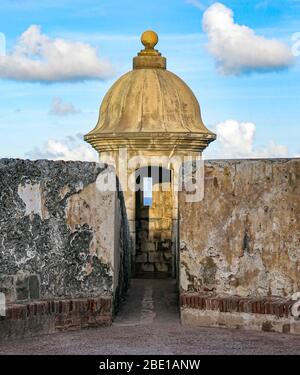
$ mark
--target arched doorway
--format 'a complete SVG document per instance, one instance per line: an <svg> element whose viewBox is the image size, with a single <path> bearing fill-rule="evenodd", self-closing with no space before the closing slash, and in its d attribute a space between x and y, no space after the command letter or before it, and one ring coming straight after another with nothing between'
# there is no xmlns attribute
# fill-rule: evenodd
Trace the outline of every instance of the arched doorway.
<svg viewBox="0 0 300 375"><path fill-rule="evenodd" d="M141 168L136 171L136 182L137 186L136 193L135 205L136 219L136 242L135 267L135 277L144 278L171 278L174 274L174 247L172 241L172 229L173 225L172 220L173 197L172 188L172 174L170 170L162 167L150 166Z"/></svg>

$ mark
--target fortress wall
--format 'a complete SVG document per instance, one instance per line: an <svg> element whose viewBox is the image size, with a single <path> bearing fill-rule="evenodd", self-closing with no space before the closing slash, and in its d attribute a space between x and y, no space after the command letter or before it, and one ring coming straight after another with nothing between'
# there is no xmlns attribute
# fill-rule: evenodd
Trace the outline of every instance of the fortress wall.
<svg viewBox="0 0 300 375"><path fill-rule="evenodd" d="M265 312L264 301L280 303L282 309L285 302L289 304L289 316L291 305L290 301L294 293L300 292L300 159L267 159L263 160L232 160L206 161L205 166L204 199L196 203L186 203L184 191L180 193L179 201L180 221L180 290L182 295L183 317L188 315L184 307L201 310L201 321L205 326L212 319L205 319L203 310L215 310L222 312L238 311L242 298L247 304L256 303L245 310L241 308L240 313L256 313L257 301L262 303L261 311ZM192 294L204 299L200 304L184 299ZM216 303L202 302L217 297ZM218 320L214 320L214 325L218 325ZM226 325L222 317L222 325ZM227 307L222 306L229 303Z"/></svg>
<svg viewBox="0 0 300 375"><path fill-rule="evenodd" d="M90 320L90 324L95 324L95 317L100 324L104 312L104 323L111 321L114 308L117 308L119 299L128 285L130 238L123 198L120 192L101 192L97 187L97 177L106 173L106 168L94 163L51 161L42 160L36 161L9 159L1 159L0 164L0 292L5 294L9 316L0 321L0 332L7 336L18 336L24 328L24 316L19 314L21 306L27 306L29 317L37 310L36 301L50 302L45 304L47 318L43 325L35 316L35 321L25 323L34 327L27 331L38 332L37 323L44 332L76 326L86 326L86 322L80 321L80 311L84 312L83 320ZM5 319L17 317L20 326L17 332L11 331L11 327L4 327ZM67 301L65 308L59 305L59 301ZM72 310L76 317L76 325L72 316ZM51 311L51 302L57 303ZM58 317L65 310L63 317Z"/></svg>

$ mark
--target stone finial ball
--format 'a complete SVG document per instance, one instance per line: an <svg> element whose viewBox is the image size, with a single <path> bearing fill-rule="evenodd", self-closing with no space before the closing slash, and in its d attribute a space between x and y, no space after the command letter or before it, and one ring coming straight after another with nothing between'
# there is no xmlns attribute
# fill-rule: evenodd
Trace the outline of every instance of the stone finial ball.
<svg viewBox="0 0 300 375"><path fill-rule="evenodd" d="M142 44L148 49L153 49L158 42L158 36L156 32L149 30L147 31L146 31L142 34L141 39Z"/></svg>

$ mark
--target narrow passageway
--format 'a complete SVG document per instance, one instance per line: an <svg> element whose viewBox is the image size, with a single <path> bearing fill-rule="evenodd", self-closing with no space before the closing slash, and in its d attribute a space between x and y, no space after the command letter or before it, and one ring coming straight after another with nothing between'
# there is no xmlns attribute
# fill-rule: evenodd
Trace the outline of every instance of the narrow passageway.
<svg viewBox="0 0 300 375"><path fill-rule="evenodd" d="M131 286L126 297L122 304L119 312L114 321L114 325L126 326L129 325L140 325L168 323L179 323L178 294L176 286L176 281L173 279L131 279Z"/></svg>

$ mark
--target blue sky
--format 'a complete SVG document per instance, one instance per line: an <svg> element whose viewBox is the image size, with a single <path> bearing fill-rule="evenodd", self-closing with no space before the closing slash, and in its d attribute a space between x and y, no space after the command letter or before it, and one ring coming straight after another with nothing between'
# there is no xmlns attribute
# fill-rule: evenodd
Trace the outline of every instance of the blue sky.
<svg viewBox="0 0 300 375"><path fill-rule="evenodd" d="M131 69L132 59L141 48L139 37L144 30L153 29L159 34L160 40L158 48L168 60L168 68L187 82L195 93L200 103L204 121L210 129L220 132L219 140L207 150L207 157L292 156L300 155L299 135L300 101L300 56L295 58L294 63L281 69L256 69L240 74L222 74L216 67L216 57L208 50L209 36L202 28L203 15L214 1L156 0L149 1L115 0L92 1L88 0L37 1L33 0L1 0L0 17L0 30L6 37L7 54L11 53L20 35L32 25L40 25L42 34L51 39L59 38L84 43L96 48L101 59L105 59L115 69L109 78L74 80L50 83L45 81L25 82L21 79L0 78L0 157L47 157L47 142L52 139L69 148L88 147L81 143L80 138L71 139L79 133L84 134L93 128L97 121L99 106L106 91L120 75ZM237 0L227 1L223 0L223 4L234 13L234 23L250 27L256 34L268 39L275 39L291 48L293 44L292 35L300 31L300 1L295 0L277 1L260 0L254 1ZM228 143L227 129L237 129L236 137L242 140L234 145ZM250 123L256 126L251 134L245 136L243 129L251 130ZM243 147L249 151L243 153Z"/></svg>

